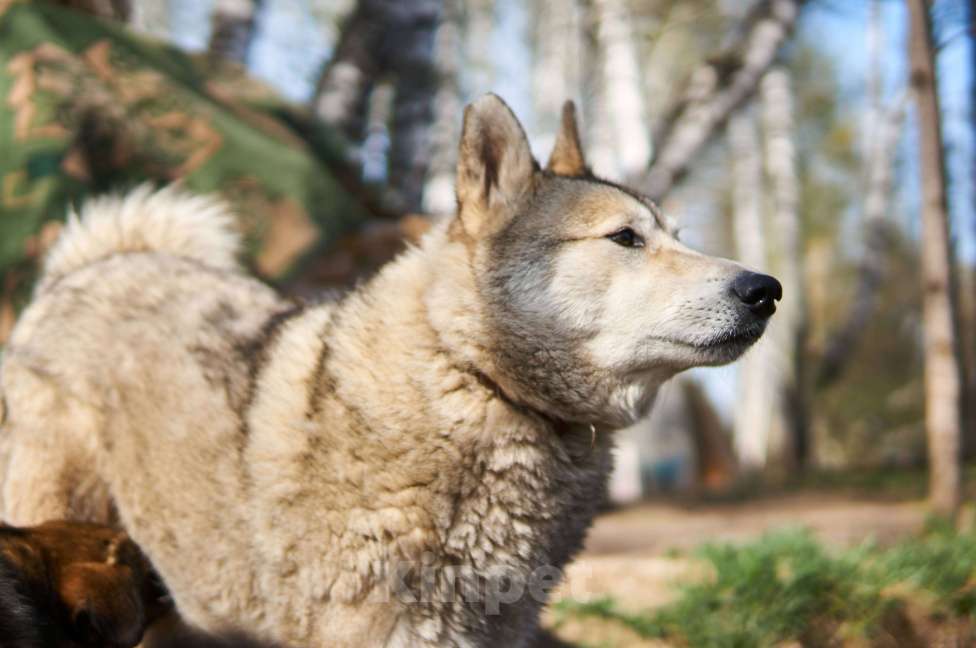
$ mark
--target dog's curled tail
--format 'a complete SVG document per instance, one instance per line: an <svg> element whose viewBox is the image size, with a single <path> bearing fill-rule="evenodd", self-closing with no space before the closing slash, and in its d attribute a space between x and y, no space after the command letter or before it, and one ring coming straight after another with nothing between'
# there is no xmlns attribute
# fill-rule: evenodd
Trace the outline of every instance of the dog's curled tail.
<svg viewBox="0 0 976 648"><path fill-rule="evenodd" d="M143 185L124 195L109 195L88 200L78 213L70 211L64 228L45 259L40 290L78 269L118 253L157 251L194 259L218 269L236 269L240 238L235 228L235 218L223 202L213 197L193 195L175 186L155 190L149 185Z"/></svg>

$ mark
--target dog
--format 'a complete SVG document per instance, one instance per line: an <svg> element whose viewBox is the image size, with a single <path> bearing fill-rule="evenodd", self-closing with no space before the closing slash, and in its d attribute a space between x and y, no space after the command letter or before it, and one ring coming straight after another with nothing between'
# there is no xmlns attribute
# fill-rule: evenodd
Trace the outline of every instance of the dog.
<svg viewBox="0 0 976 648"><path fill-rule="evenodd" d="M656 205L634 191L595 177L587 169L571 104L567 104L554 150L545 170L534 160L521 125L500 97L487 95L465 108L457 176L458 211L355 291L334 302L291 303L240 270L233 218L219 202L168 188L94 200L69 222L48 257L34 296L13 331L1 371L7 409L3 514L19 524L52 517L79 518L114 505L124 527L150 557L187 623L209 632L245 630L264 640L299 646L525 646L536 640L540 610L566 563L577 553L601 500L611 463L612 431L645 415L660 384L684 368L732 362L760 337L782 294L777 280L690 250L676 239Z"/></svg>
<svg viewBox="0 0 976 648"><path fill-rule="evenodd" d="M53 521L31 528L0 527L0 646L7 648L129 648L139 643L147 626L165 613L168 608L166 594L145 557L125 533L105 526L74 522Z"/></svg>

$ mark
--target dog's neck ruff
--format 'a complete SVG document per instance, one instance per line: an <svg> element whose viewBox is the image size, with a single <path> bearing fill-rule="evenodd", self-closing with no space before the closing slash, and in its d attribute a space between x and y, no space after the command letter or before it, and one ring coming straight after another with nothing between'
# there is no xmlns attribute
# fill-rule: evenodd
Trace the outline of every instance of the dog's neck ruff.
<svg viewBox="0 0 976 648"><path fill-rule="evenodd" d="M572 421L552 416L542 410L520 402L506 392L500 384L478 368L471 366L466 369L481 385L518 414L533 420L541 421L544 426L562 439L566 439L571 435L578 434L584 431L591 436L591 448L595 443L597 433L601 431L599 426L593 422Z"/></svg>

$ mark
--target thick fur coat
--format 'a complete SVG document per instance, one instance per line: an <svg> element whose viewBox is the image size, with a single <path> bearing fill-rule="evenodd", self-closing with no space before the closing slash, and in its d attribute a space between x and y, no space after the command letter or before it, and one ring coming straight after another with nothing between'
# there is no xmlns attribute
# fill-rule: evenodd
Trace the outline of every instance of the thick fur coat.
<svg viewBox="0 0 976 648"><path fill-rule="evenodd" d="M2 389L6 403L3 513L9 521L26 524L49 518L106 519L112 511L152 560L186 621L211 632L247 631L262 639L300 646L522 646L534 640L540 609L562 568L579 549L602 495L610 466L611 430L645 413L659 384L685 367L730 361L761 335L767 314L759 316L729 288L741 267L690 251L672 237L656 208L640 195L592 177L586 170L570 105L548 169L536 165L518 121L498 98L488 95L466 110L458 174L459 214L338 303L291 303L238 269L233 219L218 202L167 189L93 201L69 224L51 253L33 302L20 319L3 360Z"/></svg>

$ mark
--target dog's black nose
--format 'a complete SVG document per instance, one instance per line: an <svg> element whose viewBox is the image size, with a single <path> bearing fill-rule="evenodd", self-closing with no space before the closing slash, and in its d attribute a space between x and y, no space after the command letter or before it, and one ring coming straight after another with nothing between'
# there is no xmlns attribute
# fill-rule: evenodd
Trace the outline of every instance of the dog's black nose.
<svg viewBox="0 0 976 648"><path fill-rule="evenodd" d="M782 286L774 277L762 274L750 272L744 272L736 276L732 284L732 290L739 299L750 311L763 318L768 318L776 311L775 301L780 300L782 296Z"/></svg>

